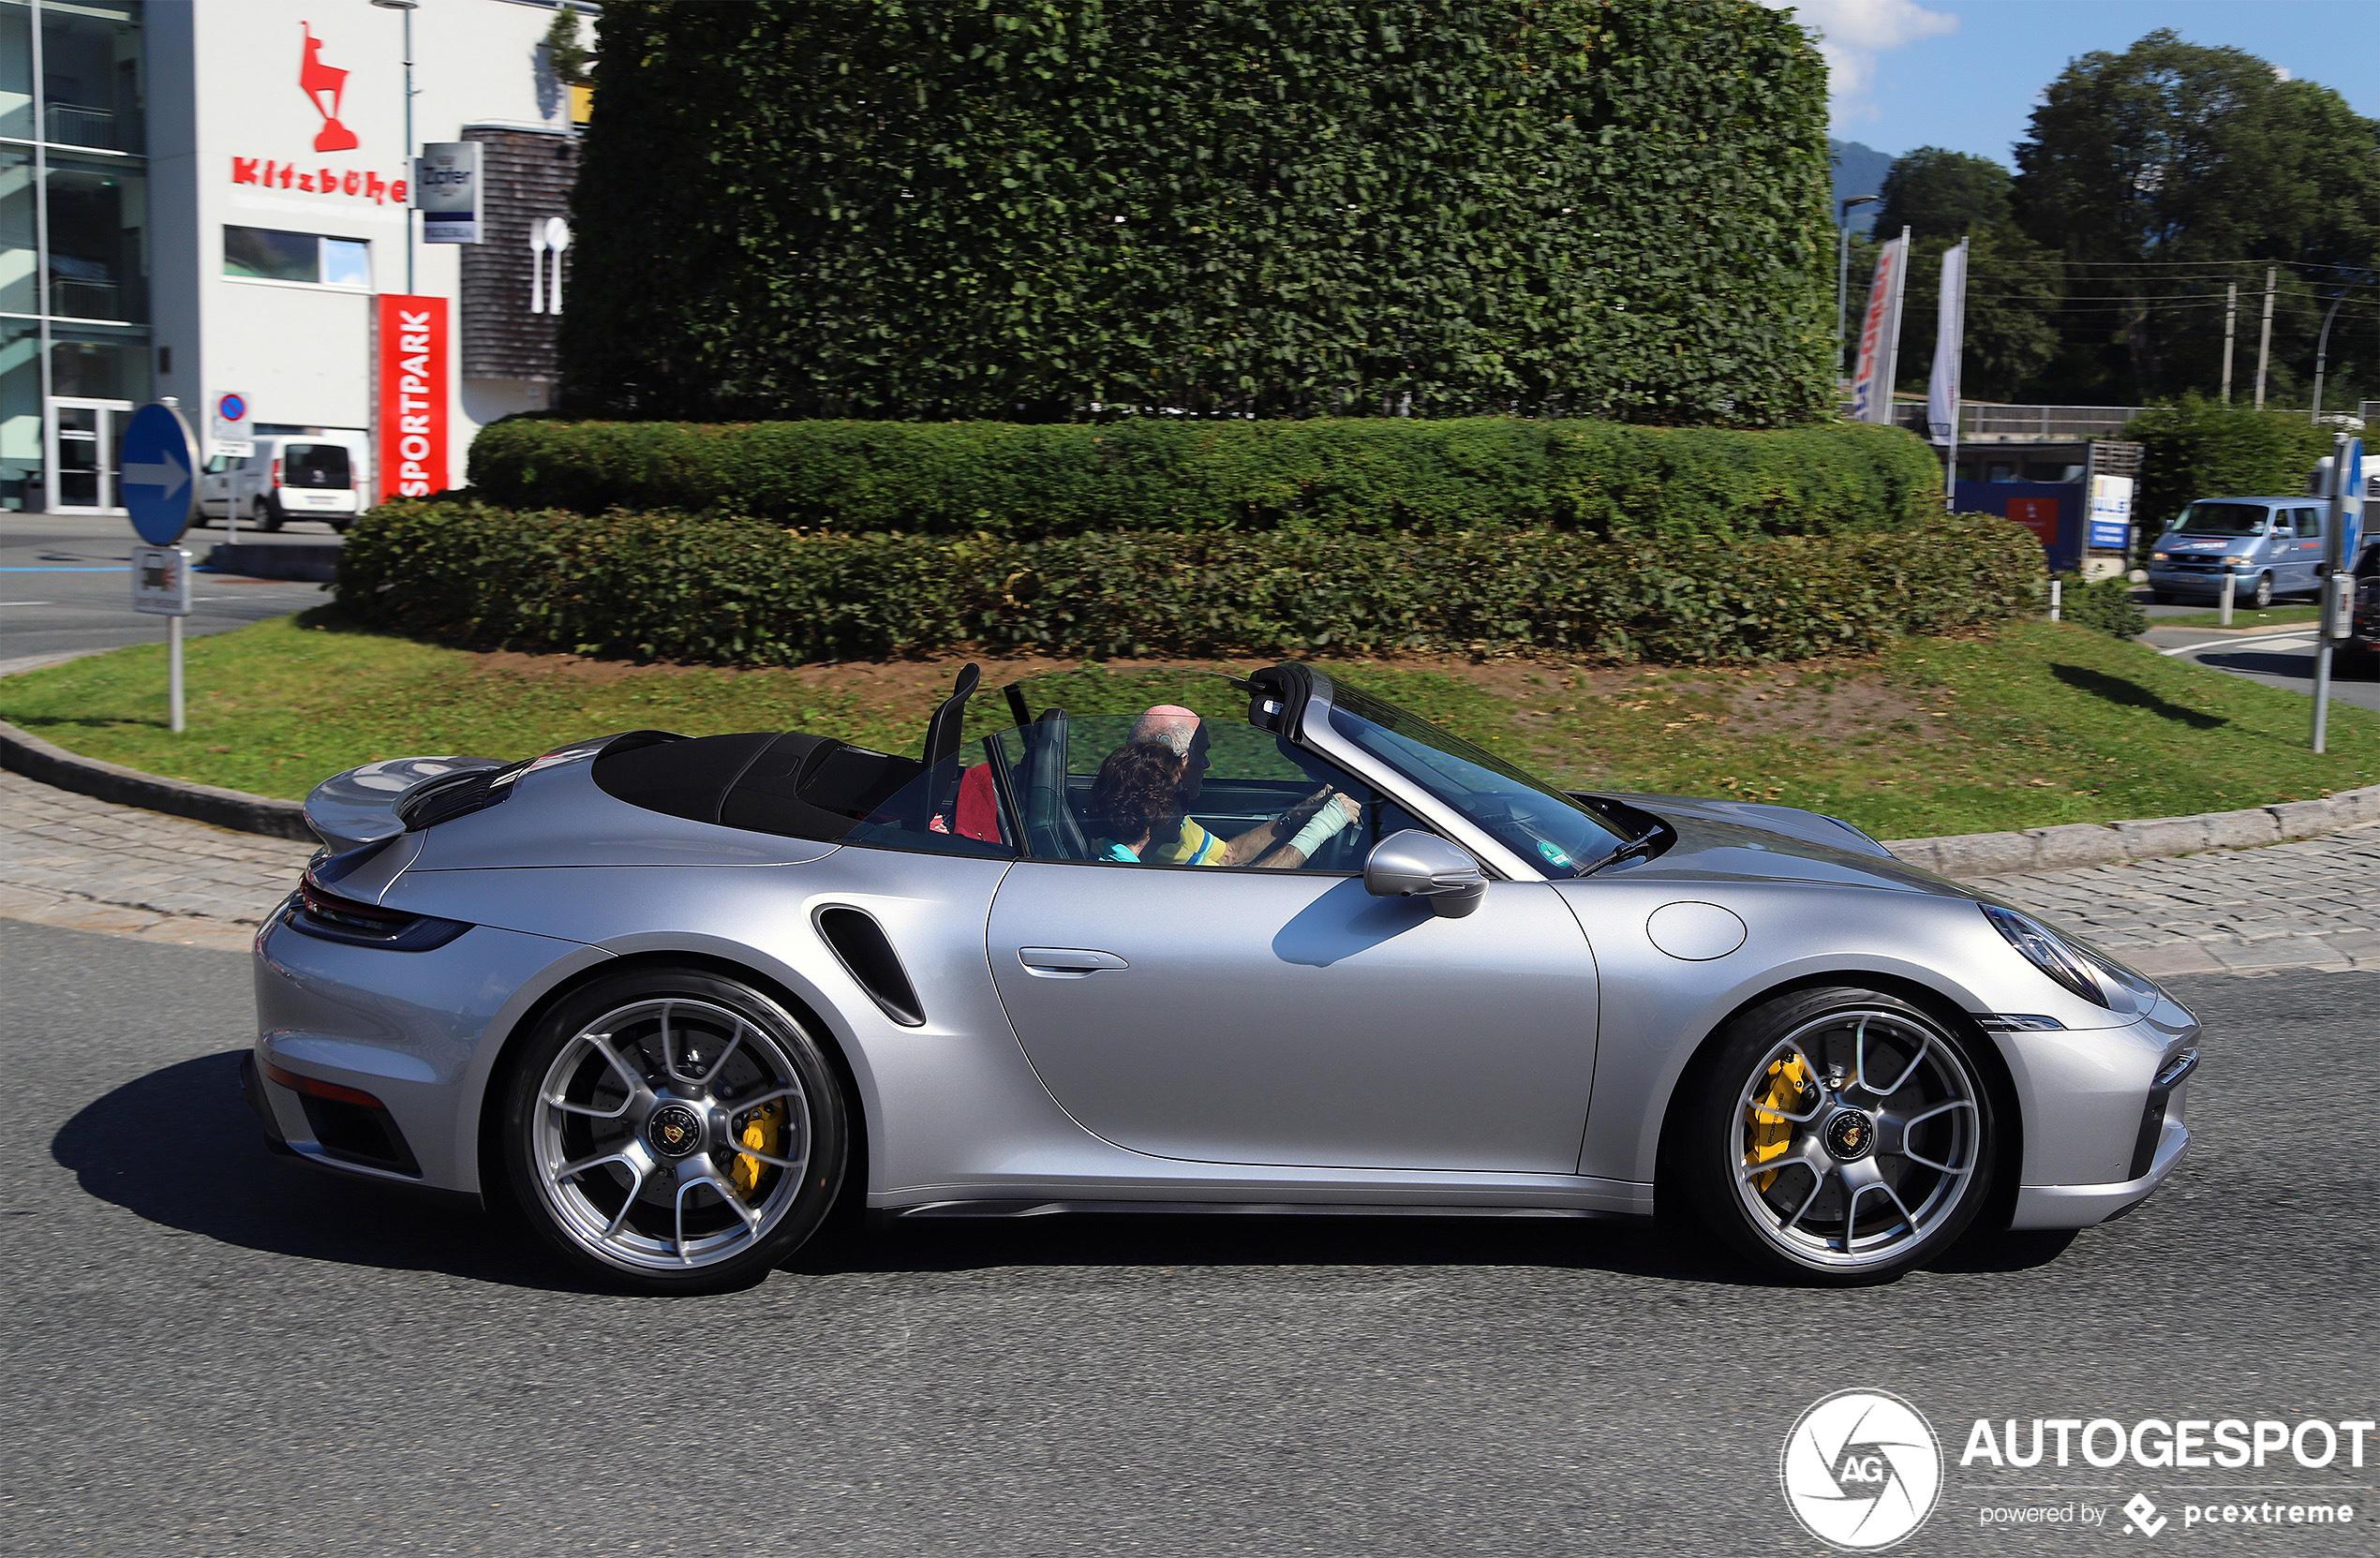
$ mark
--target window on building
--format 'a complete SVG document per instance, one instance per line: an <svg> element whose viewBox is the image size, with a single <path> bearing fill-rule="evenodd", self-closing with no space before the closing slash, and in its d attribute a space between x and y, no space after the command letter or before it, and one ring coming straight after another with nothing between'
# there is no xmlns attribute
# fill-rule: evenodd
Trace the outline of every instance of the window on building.
<svg viewBox="0 0 2380 1558"><path fill-rule="evenodd" d="M368 289L371 285L368 242L227 225L224 230L224 271L227 275Z"/></svg>

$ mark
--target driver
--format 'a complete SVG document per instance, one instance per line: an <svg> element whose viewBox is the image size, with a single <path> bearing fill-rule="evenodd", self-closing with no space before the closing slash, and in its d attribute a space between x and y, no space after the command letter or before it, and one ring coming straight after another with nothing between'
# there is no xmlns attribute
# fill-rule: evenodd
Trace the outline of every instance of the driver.
<svg viewBox="0 0 2380 1558"><path fill-rule="evenodd" d="M1153 823L1151 835L1135 857L1152 864L1191 864L1295 868L1304 864L1322 844L1360 821L1362 809L1357 800L1327 785L1274 818L1225 841L1185 814L1197 801L1208 763L1208 737L1202 720L1194 711L1176 705L1154 705L1137 718L1123 751L1152 745L1171 753L1178 763L1173 817Z"/></svg>

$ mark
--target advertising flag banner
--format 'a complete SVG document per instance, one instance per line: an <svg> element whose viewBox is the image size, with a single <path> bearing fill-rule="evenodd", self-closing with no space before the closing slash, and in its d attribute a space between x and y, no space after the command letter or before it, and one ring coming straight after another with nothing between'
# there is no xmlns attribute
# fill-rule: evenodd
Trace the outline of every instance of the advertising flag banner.
<svg viewBox="0 0 2380 1558"><path fill-rule="evenodd" d="M449 414L451 346L446 298L383 293L377 298L378 390L376 455L377 487L379 497L428 496L450 486Z"/></svg>
<svg viewBox="0 0 2380 1558"><path fill-rule="evenodd" d="M1892 423L1892 394L1909 241L1906 229L1900 236L1886 243L1881 249L1863 319L1852 388L1852 420L1886 424Z"/></svg>
<svg viewBox="0 0 2380 1558"><path fill-rule="evenodd" d="M2095 473L2090 479L2088 544L2092 549L2123 551L2130 547L2135 485L2134 478Z"/></svg>
<svg viewBox="0 0 2380 1558"><path fill-rule="evenodd" d="M1958 423L1968 242L1964 240L1942 255L1937 338L1928 391L1927 417L1932 441L1956 445Z"/></svg>
<svg viewBox="0 0 2380 1558"><path fill-rule="evenodd" d="M482 146L479 142L425 143L416 165L415 204L423 213L423 242L428 243L477 244L480 240L480 210Z"/></svg>

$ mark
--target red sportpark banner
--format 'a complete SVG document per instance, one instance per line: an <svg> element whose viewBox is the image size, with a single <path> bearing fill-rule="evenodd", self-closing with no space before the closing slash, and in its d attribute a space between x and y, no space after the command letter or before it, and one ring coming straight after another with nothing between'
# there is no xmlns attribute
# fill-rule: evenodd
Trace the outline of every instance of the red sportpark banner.
<svg viewBox="0 0 2380 1558"><path fill-rule="evenodd" d="M451 342L446 298L381 293L377 299L378 393L376 440L376 487L379 498L426 496L451 486L449 420Z"/></svg>

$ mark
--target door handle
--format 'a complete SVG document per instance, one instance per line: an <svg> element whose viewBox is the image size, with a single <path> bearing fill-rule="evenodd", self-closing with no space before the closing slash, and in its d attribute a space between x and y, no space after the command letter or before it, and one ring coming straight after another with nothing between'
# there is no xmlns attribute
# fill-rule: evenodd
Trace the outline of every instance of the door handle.
<svg viewBox="0 0 2380 1558"><path fill-rule="evenodd" d="M1128 961L1119 956L1096 950L1038 947L1022 947L1018 950L1019 960L1028 972L1039 977L1080 979L1101 970L1122 970L1129 967Z"/></svg>

